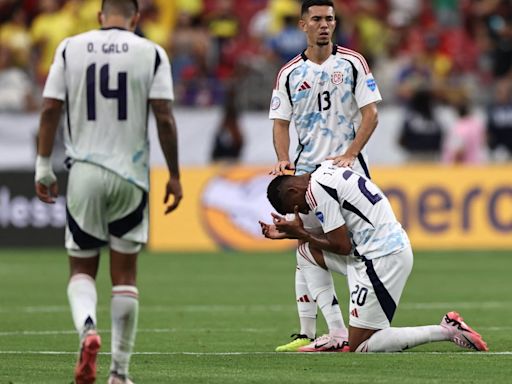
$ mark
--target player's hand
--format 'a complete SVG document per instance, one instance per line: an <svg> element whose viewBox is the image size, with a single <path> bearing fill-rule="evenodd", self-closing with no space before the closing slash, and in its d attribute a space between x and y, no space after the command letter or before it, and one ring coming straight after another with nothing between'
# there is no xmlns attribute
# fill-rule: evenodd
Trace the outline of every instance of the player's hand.
<svg viewBox="0 0 512 384"><path fill-rule="evenodd" d="M343 155L327 157L327 160L331 160L333 161L333 165L335 165L339 167L347 167L352 168L355 162L356 158L356 156L345 154L343 154Z"/></svg>
<svg viewBox="0 0 512 384"><path fill-rule="evenodd" d="M289 221L284 217L274 213L272 213L273 221L276 228L279 232L285 233L288 237L296 239L300 239L305 233L305 231L302 220L299 215L299 210L298 206L294 206L294 212L295 216L293 220Z"/></svg>
<svg viewBox="0 0 512 384"><path fill-rule="evenodd" d="M173 178L171 177L166 185L166 189L165 193L164 204L167 205L171 195L174 197L172 203L168 205L165 211L166 215L175 210L178 206L183 198L182 187L179 179Z"/></svg>
<svg viewBox="0 0 512 384"><path fill-rule="evenodd" d="M41 182L35 182L35 190L36 194L40 200L48 204L54 204L55 200L58 195L58 186L55 178L54 182L49 182L47 186Z"/></svg>
<svg viewBox="0 0 512 384"><path fill-rule="evenodd" d="M269 172L269 174L277 176L282 175L293 172L295 169L294 165L292 164L288 161L279 161L279 162L275 164L274 169Z"/></svg>
<svg viewBox="0 0 512 384"><path fill-rule="evenodd" d="M262 233L265 237L273 240L280 239L284 239L288 238L286 234L278 231L275 225L265 223L261 221L259 221L259 223L261 227Z"/></svg>

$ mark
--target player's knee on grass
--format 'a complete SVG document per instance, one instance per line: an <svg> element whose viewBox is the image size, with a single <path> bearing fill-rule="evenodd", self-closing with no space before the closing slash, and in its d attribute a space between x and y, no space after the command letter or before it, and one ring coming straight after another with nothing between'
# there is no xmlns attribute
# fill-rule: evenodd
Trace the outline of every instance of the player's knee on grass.
<svg viewBox="0 0 512 384"><path fill-rule="evenodd" d="M351 352L365 352L364 347L367 340L376 332L378 332L378 330L350 327L349 332L349 344Z"/></svg>

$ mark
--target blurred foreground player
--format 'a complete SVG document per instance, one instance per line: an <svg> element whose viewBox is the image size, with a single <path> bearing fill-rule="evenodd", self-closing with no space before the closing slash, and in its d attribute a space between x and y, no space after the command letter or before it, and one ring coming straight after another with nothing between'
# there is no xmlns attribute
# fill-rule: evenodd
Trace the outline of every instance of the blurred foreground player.
<svg viewBox="0 0 512 384"><path fill-rule="evenodd" d="M67 155L72 159L67 192L67 213L66 246L69 255L70 278L67 290L73 319L80 338L80 355L75 371L75 383L80 384L94 383L96 378L96 356L102 342L96 330L96 315L97 295L95 281L99 263L100 247L107 245L110 249L110 272L112 284L111 314L112 320L111 350L112 358L108 384L132 383L128 376L128 369L136 334L138 315L138 290L136 286L136 264L138 254L148 235L149 144L147 134L148 105L152 107L156 120L160 143L168 165L169 177L165 192L166 214L174 210L182 198L178 158L176 125L170 104L174 97L170 65L167 55L161 47L132 33L139 19L137 0L103 0L99 18L102 28L66 39L59 46L45 86L43 107L40 124L35 180L36 192L41 201L52 204L57 193L56 178L51 168L50 157L61 113L65 108L66 122L65 134Z"/></svg>
<svg viewBox="0 0 512 384"><path fill-rule="evenodd" d="M264 236L273 239L293 238L306 243L302 250L302 267L306 275L315 267L347 274L350 297L349 345L352 352L388 352L401 351L425 343L437 341L452 341L461 347L481 351L488 351L487 346L480 335L466 324L457 312L450 312L443 316L440 325L396 328L390 326L406 282L413 266L413 255L408 236L396 218L388 200L381 190L366 177L346 167L338 167L330 161L326 161L313 172L297 176L278 176L270 183L267 191L269 200L275 209L282 215L294 213L295 219L288 222L284 216L273 214L273 224L260 223ZM323 233L313 233L305 229L299 214L314 213L322 223Z"/></svg>

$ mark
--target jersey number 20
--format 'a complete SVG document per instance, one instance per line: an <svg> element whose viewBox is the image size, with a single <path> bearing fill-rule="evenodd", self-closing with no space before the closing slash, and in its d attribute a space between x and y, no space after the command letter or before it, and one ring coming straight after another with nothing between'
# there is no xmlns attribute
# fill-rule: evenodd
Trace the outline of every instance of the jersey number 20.
<svg viewBox="0 0 512 384"><path fill-rule="evenodd" d="M127 120L127 72L118 72L118 89L109 89L109 64L106 64L101 67L99 75L100 75L100 92L102 96L108 99L117 99L118 103L118 120ZM96 64L94 63L88 66L86 75L87 91L87 120L96 120Z"/></svg>

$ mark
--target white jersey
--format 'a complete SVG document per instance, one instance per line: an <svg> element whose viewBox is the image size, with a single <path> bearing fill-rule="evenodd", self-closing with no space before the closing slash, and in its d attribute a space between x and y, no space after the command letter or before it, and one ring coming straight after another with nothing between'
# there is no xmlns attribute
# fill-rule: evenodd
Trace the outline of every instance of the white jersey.
<svg viewBox="0 0 512 384"><path fill-rule="evenodd" d="M324 161L317 170L312 173L309 186L306 193L306 200L311 209L321 223L323 232L327 233L346 224L355 249L353 253L357 256L365 256L368 260L396 253L411 245L408 238L401 225L397 220L388 199L378 187L366 177L349 168L333 166L332 161Z"/></svg>
<svg viewBox="0 0 512 384"><path fill-rule="evenodd" d="M149 142L147 133L148 99L161 99L174 100L173 87L169 60L164 50L159 46L126 30L114 28L87 32L64 40L58 47L43 93L43 97L65 101L66 115L65 143L67 155L77 161L89 162L108 169L146 190L149 188Z"/></svg>
<svg viewBox="0 0 512 384"><path fill-rule="evenodd" d="M295 162L297 174L310 172L329 156L343 154L353 141L361 121L360 107L382 100L378 87L363 56L356 52L334 44L332 54L325 62L320 65L310 61L304 53L297 56L284 66L278 74L275 88L272 95L269 118L293 121L298 135L298 144ZM367 157L363 148L354 167L368 176Z"/></svg>

